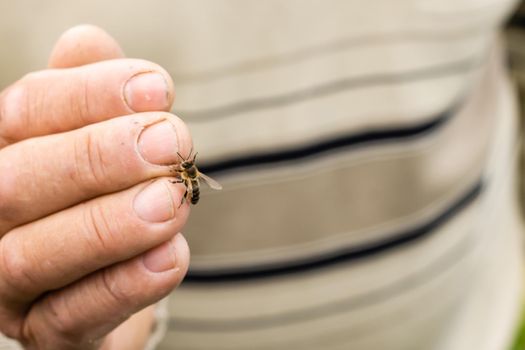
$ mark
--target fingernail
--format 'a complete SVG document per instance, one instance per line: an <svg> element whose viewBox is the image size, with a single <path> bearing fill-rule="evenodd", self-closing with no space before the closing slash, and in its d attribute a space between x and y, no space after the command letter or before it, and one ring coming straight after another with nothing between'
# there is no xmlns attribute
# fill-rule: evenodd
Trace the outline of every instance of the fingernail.
<svg viewBox="0 0 525 350"><path fill-rule="evenodd" d="M160 73L152 72L148 72L144 73L140 73L131 77L126 83L124 87L123 95L126 103L131 110L138 112L161 110L166 110L169 106L168 85L164 77Z"/></svg>
<svg viewBox="0 0 525 350"><path fill-rule="evenodd" d="M175 213L172 195L166 183L162 181L156 181L150 184L139 193L137 195L134 200L133 206L136 213L141 219L150 222L163 222L172 219Z"/></svg>
<svg viewBox="0 0 525 350"><path fill-rule="evenodd" d="M173 164L177 159L177 151L178 147L177 136L174 125L167 121L163 121L149 126L141 132L138 142L138 148L143 158L148 162L154 164Z"/></svg>
<svg viewBox="0 0 525 350"><path fill-rule="evenodd" d="M147 269L153 272L162 272L167 271L176 267L175 246L174 248L173 238L171 240L147 252L143 257L143 263Z"/></svg>

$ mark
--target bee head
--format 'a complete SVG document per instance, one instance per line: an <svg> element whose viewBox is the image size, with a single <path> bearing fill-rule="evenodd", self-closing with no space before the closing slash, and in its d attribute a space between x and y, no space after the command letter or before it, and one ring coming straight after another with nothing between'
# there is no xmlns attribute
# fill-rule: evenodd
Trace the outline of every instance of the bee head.
<svg viewBox="0 0 525 350"><path fill-rule="evenodd" d="M188 169L192 167L193 165L193 163L188 161L183 161L181 165L183 169Z"/></svg>

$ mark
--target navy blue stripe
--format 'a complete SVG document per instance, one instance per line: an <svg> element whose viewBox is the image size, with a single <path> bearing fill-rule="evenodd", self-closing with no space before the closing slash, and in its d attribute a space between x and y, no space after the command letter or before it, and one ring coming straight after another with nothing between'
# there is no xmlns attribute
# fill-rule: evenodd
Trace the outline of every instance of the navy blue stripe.
<svg viewBox="0 0 525 350"><path fill-rule="evenodd" d="M255 267L206 271L202 270L190 269L184 283L213 283L236 282L304 272L351 261L370 257L393 250L418 241L429 236L461 210L466 207L478 197L482 190L482 181L481 179L449 207L427 222L406 231L394 233L389 238L356 246L344 247L327 255L311 257L300 261L292 261Z"/></svg>
<svg viewBox="0 0 525 350"><path fill-rule="evenodd" d="M459 105L458 103L451 108L435 116L426 122L410 126L363 130L357 133L351 133L309 144L297 146L293 148L285 149L269 152L264 152L242 156L229 158L211 162L199 164L199 169L206 174L215 176L220 173L236 169L253 167L284 162L288 162L305 158L329 151L345 148L361 146L367 144L388 141L392 141L421 136L437 130L448 120L453 116Z"/></svg>
<svg viewBox="0 0 525 350"><path fill-rule="evenodd" d="M238 332L271 328L327 317L350 312L372 306L390 299L431 282L445 273L451 271L467 257L479 243L479 239L472 239L480 233L472 231L456 245L425 265L421 265L417 270L380 288L372 289L360 294L337 300L275 314L246 316L224 319L200 319L173 315L169 321L169 328L173 331L208 332ZM351 334L353 339L368 334L359 331L355 334ZM346 329L345 332L352 333L352 329ZM462 288L457 284L453 289ZM280 348L291 348L284 346ZM463 282L468 284L468 280Z"/></svg>
<svg viewBox="0 0 525 350"><path fill-rule="evenodd" d="M383 302L421 286L429 283L445 273L450 271L464 260L479 242L473 240L473 236L479 233L471 231L460 243L448 250L442 255L416 271L392 282L383 287L369 290L364 293L329 302L270 315L259 315L222 319L202 319L172 315L169 321L169 327L171 331L202 332L239 332L279 327L291 324L342 314L365 308ZM352 335L352 329L346 329L345 332L354 339L368 334L360 331ZM281 346L281 348L293 348L293 346ZM454 286L455 290L462 286Z"/></svg>

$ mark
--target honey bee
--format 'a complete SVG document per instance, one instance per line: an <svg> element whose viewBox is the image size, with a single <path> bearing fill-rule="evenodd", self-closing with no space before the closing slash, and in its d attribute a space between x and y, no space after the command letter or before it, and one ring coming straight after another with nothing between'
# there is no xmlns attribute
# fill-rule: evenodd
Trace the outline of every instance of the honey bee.
<svg viewBox="0 0 525 350"><path fill-rule="evenodd" d="M171 183L183 183L186 187L186 191L181 200L179 207L184 203L184 200L188 200L192 204L197 204L200 198L200 179L211 188L215 190L221 190L222 186L218 182L206 175L200 172L195 164L197 153L192 157L193 150L191 150L187 158L185 158L179 153L177 153L181 160L180 164L172 168L171 171L178 174L179 180L172 180Z"/></svg>

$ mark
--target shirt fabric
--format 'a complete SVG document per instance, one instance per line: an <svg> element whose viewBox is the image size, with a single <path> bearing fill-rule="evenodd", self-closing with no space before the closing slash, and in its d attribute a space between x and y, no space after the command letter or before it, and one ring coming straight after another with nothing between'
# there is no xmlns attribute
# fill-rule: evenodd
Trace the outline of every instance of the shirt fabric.
<svg viewBox="0 0 525 350"><path fill-rule="evenodd" d="M516 198L517 110L513 90L506 73L504 47L498 33L514 2L506 0L383 0L362 1L280 0L261 1L215 0L129 2L96 0L86 3L59 1L40 3L25 1L0 5L0 40L7 41L10 54L0 57L3 85L29 70L42 68L53 41L66 27L86 21L104 27L120 41L128 55L150 59L164 66L173 76L177 94L174 112L186 121L193 135L200 170L220 181L225 190L204 192L184 231L193 255L187 279L171 296L158 349L361 349L500 350L509 346L520 311L522 278L521 221Z"/></svg>

